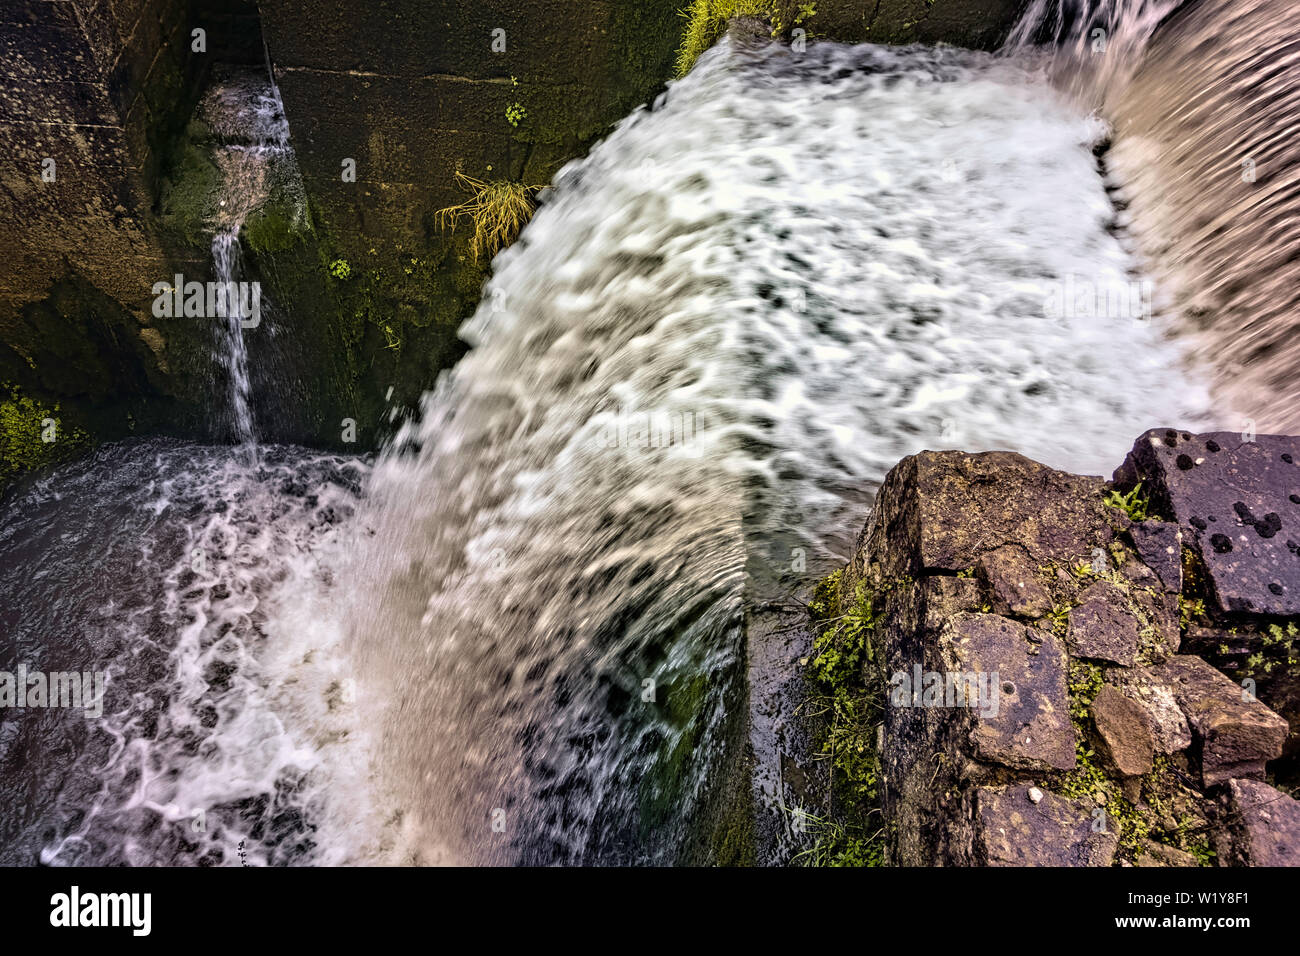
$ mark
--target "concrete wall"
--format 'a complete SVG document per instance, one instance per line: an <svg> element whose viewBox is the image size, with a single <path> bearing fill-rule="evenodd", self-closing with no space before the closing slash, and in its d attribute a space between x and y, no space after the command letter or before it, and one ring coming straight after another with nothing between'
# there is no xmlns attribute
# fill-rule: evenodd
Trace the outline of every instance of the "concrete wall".
<svg viewBox="0 0 1300 956"><path fill-rule="evenodd" d="M343 353L324 376L337 380L319 417L327 441L341 416L353 417L371 440L383 425L390 402L409 406L463 350L454 332L478 302L488 263L474 262L468 251L469 228L447 233L435 222L436 211L467 199L454 174L542 185L637 104L647 101L669 76L680 32L679 0L575 4L562 0L448 0L435 4L414 0L382 0L361 5L338 0L262 0L262 22L310 203L314 249L255 250L255 258L287 309L317 314L332 310L340 317L336 345ZM346 261L348 279L326 278L327 265ZM355 161L356 181L343 180L343 161ZM505 113L516 103L526 114L513 125ZM504 51L493 51L494 30L504 30Z"/></svg>

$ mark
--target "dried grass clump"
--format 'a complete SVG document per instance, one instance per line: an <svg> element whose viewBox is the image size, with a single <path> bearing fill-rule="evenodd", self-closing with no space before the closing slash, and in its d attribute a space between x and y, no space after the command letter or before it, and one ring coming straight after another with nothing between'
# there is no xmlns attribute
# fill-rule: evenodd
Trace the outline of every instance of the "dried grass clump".
<svg viewBox="0 0 1300 956"><path fill-rule="evenodd" d="M476 264L483 259L490 259L500 250L514 241L535 210L534 195L543 187L505 181L481 181L457 171L455 181L472 194L468 201L436 211L436 220L439 228L454 230L462 218L469 218L474 226L474 234L471 244L471 253Z"/></svg>

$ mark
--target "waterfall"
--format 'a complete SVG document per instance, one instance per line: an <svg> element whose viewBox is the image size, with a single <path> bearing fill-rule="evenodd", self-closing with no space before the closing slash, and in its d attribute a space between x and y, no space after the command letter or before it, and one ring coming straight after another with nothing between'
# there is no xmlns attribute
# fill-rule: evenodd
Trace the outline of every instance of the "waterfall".
<svg viewBox="0 0 1300 956"><path fill-rule="evenodd" d="M297 189L297 171L289 141L289 130L275 82L260 74L234 73L222 78L207 91L200 106L200 115L211 125L220 142L215 154L222 178L220 196L212 218L212 256L215 279L223 288L232 289L241 280L239 232L248 218L271 198L273 190L288 181ZM218 337L218 357L226 373L228 409L231 435L237 443L250 447L256 440L244 316L236 309L227 309ZM296 214L301 217L304 206L299 195Z"/></svg>
<svg viewBox="0 0 1300 956"><path fill-rule="evenodd" d="M1144 265L1162 288L1167 312L1184 345L1208 373L1225 421L1241 432L1294 432L1300 425L1300 348L1294 340L1295 317L1300 308L1300 164L1290 147L1300 96L1295 78L1300 67L1300 7L1285 0L1185 3L1178 0L1034 0L1006 46L1020 56L1031 52L1034 40L1049 41L1046 54L1056 82L1106 117L1114 142L1106 160L1123 209L1121 218L1137 242ZM1109 40L1098 53L1090 45L1091 31L1101 28Z"/></svg>
<svg viewBox="0 0 1300 956"><path fill-rule="evenodd" d="M1154 420L1199 421L1206 410L1202 389L1141 303L1111 311L1104 292L1143 284L1092 154L1105 126L1061 98L1018 62L963 51L817 45L800 57L781 47L747 52L725 40L652 108L632 115L586 159L563 170L518 243L498 257L481 307L461 332L474 345L377 464L363 523L373 529L348 576L361 583L345 622L359 670L364 721L382 729L376 763L410 858L430 862L666 862L704 859L714 788L739 748L750 747L758 764L754 797L773 819L796 797L780 781L796 725L785 698L805 648L755 637L754 616L846 558L875 486L898 457L927 447L1012 448L1064 468L1098 472L1120 458L1131 437ZM784 858L780 833L764 859Z"/></svg>
<svg viewBox="0 0 1300 956"><path fill-rule="evenodd" d="M1002 47L1005 53L1022 56L1036 48L1047 53L1054 78L1090 107L1103 107L1109 96L1121 89L1141 63L1147 46L1156 29L1187 0L1031 0Z"/></svg>
<svg viewBox="0 0 1300 956"><path fill-rule="evenodd" d="M497 257L479 309L461 329L473 350L440 380L374 464L268 445L254 464L235 450L156 440L121 443L37 482L9 503L0 528L0 586L11 595L3 655L98 661L110 671L109 708L98 723L54 713L0 732L0 766L52 739L69 760L30 760L0 779L1 860L65 863L708 863L725 806L757 806L760 862L785 863L799 843L787 810L809 799L786 768L799 747L800 632L770 625L771 610L847 559L879 482L898 458L924 448L1011 449L1072 472L1107 473L1141 429L1165 422L1205 428L1239 407L1288 409L1286 316L1295 312L1293 169L1278 131L1296 95L1286 83L1294 14L1261 0L1239 21L1209 2L1175 15L1162 3L1037 4L1003 53L829 44L749 49L726 38L688 74L558 175L518 242ZM266 81L212 102L227 185L214 221L216 274L238 280L238 228L290 158ZM243 329L223 329L236 437L254 436ZM1220 355L1235 334L1243 370L1229 394ZM1256 160L1257 182L1241 181L1241 151ZM1106 29L1105 53L1092 53L1094 23Z"/></svg>

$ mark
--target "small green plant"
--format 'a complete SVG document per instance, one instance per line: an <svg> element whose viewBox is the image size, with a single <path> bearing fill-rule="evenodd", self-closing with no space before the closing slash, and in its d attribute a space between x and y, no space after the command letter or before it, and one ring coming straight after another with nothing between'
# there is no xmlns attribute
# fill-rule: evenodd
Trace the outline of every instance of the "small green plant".
<svg viewBox="0 0 1300 956"><path fill-rule="evenodd" d="M508 123L513 127L518 127L521 121L526 117L527 113L526 109L520 102L515 102L506 108L505 115Z"/></svg>
<svg viewBox="0 0 1300 956"><path fill-rule="evenodd" d="M1207 620L1208 617L1203 598L1192 599L1179 595L1180 619L1180 628L1184 632L1195 623Z"/></svg>
<svg viewBox="0 0 1300 956"><path fill-rule="evenodd" d="M329 264L328 269L329 274L334 278L341 281L345 281L351 278L352 274L352 268L346 259L339 258L334 260Z"/></svg>
<svg viewBox="0 0 1300 956"><path fill-rule="evenodd" d="M811 867L878 867L884 865L882 831L878 830L870 834L864 834L862 827L841 824L827 817L820 817L795 809L793 813L799 815L804 830L813 836L813 843L793 857L792 862Z"/></svg>
<svg viewBox="0 0 1300 956"><path fill-rule="evenodd" d="M735 17L750 16L763 18L769 23L772 37L785 35L793 26L801 24L816 15L816 3L804 0L694 0L679 14L688 21L676 59L676 74L679 78L689 73L701 55L713 45L725 30L727 21Z"/></svg>
<svg viewBox="0 0 1300 956"><path fill-rule="evenodd" d="M534 212L533 196L542 186L531 186L516 182L482 181L458 172L455 177L457 183L471 192L471 197L468 201L436 211L436 220L440 228L454 228L462 218L467 218L474 224L474 235L471 241L471 252L475 262L492 257L502 248L512 243Z"/></svg>
<svg viewBox="0 0 1300 956"><path fill-rule="evenodd" d="M1139 522L1147 520L1149 516L1148 510L1149 502L1145 497L1141 496L1142 483L1139 482L1128 494L1121 494L1113 489L1107 493L1104 504L1125 512L1132 521Z"/></svg>
<svg viewBox="0 0 1300 956"><path fill-rule="evenodd" d="M793 11L789 10L790 2L781 3L774 0L770 5L769 15L772 25L773 37L785 34L790 29L803 23L816 15L816 4L812 2L797 2Z"/></svg>

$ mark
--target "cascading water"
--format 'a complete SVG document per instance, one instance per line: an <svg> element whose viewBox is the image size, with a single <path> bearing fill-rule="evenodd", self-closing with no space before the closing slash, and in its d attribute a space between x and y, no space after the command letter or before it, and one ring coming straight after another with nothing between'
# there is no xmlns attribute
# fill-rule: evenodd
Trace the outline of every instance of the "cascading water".
<svg viewBox="0 0 1300 956"><path fill-rule="evenodd" d="M1031 0L1004 44L1004 51L1020 57L1032 52L1046 55L1050 60L1055 81L1091 107L1105 107L1108 97L1122 89L1143 61L1147 46L1156 31L1186 0Z"/></svg>
<svg viewBox="0 0 1300 956"><path fill-rule="evenodd" d="M241 274L239 232L250 215L266 202L275 186L298 179L289 140L289 130L276 85L260 75L239 73L228 76L208 89L199 111L222 142L215 155L222 175L221 196L213 215L212 259L216 281L225 289L236 289ZM256 436L252 406L247 345L244 332L251 295L231 296L220 326L218 354L226 372L231 434L236 442L251 446Z"/></svg>
<svg viewBox="0 0 1300 956"><path fill-rule="evenodd" d="M272 446L251 466L230 451L164 442L123 443L39 482L9 504L1 540L6 627L32 662L93 659L112 674L103 720L58 715L0 729L1 858L53 862L445 862L665 862L706 860L722 808L754 795L766 811L764 862L785 861L796 842L779 810L799 798L783 775L784 757L798 746L785 693L807 648L760 623L766 608L846 559L876 485L897 458L925 447L1010 448L1068 470L1109 471L1136 432L1157 422L1203 425L1211 407L1163 309L1182 289L1164 284L1115 311L1109 291L1137 288L1148 277L1094 154L1108 125L1046 82L1038 56L814 44L802 55L725 40L654 105L631 116L585 160L565 168L517 244L499 257L481 307L462 332L474 345L374 466ZM93 587L69 589L89 560L98 568ZM1159 232L1160 221L1132 223L1140 239Z"/></svg>
<svg viewBox="0 0 1300 956"><path fill-rule="evenodd" d="M1107 289L1136 279L1091 151L1103 129L1013 62L957 51L818 45L799 58L781 47L746 53L724 42L654 108L631 117L583 163L566 169L518 244L499 258L482 307L463 331L476 347L425 402L423 422L378 464L371 487L374 536L353 577L366 582L348 619L371 722L383 729L378 765L413 859L483 862L668 861L688 858L736 717L748 709L740 689L745 660L766 652L742 642L745 611L808 579L792 571L803 553L809 575L842 560L875 486L898 457L927 446L1008 447L1061 466L1099 472L1120 458L1128 439L1153 420L1196 421L1205 402L1153 320L1134 315L1044 313L1044 303L1073 276ZM781 741L752 741L773 804ZM793 672L795 651L780 647L772 662Z"/></svg>
<svg viewBox="0 0 1300 956"><path fill-rule="evenodd" d="M1294 432L1300 425L1300 351L1295 344L1295 318L1300 306L1300 164L1289 148L1300 92L1294 79L1300 58L1300 8L1286 0L1193 3L1182 0L1034 0L1007 45L1010 53L1030 55L1034 39L1055 38L1046 55L1054 79L1086 106L1100 108L1112 128L1113 146L1106 159L1125 208L1122 219L1138 242L1146 267L1164 293L1166 310L1182 344L1206 370L1225 421L1242 432ZM1093 48L1097 29L1104 42Z"/></svg>

